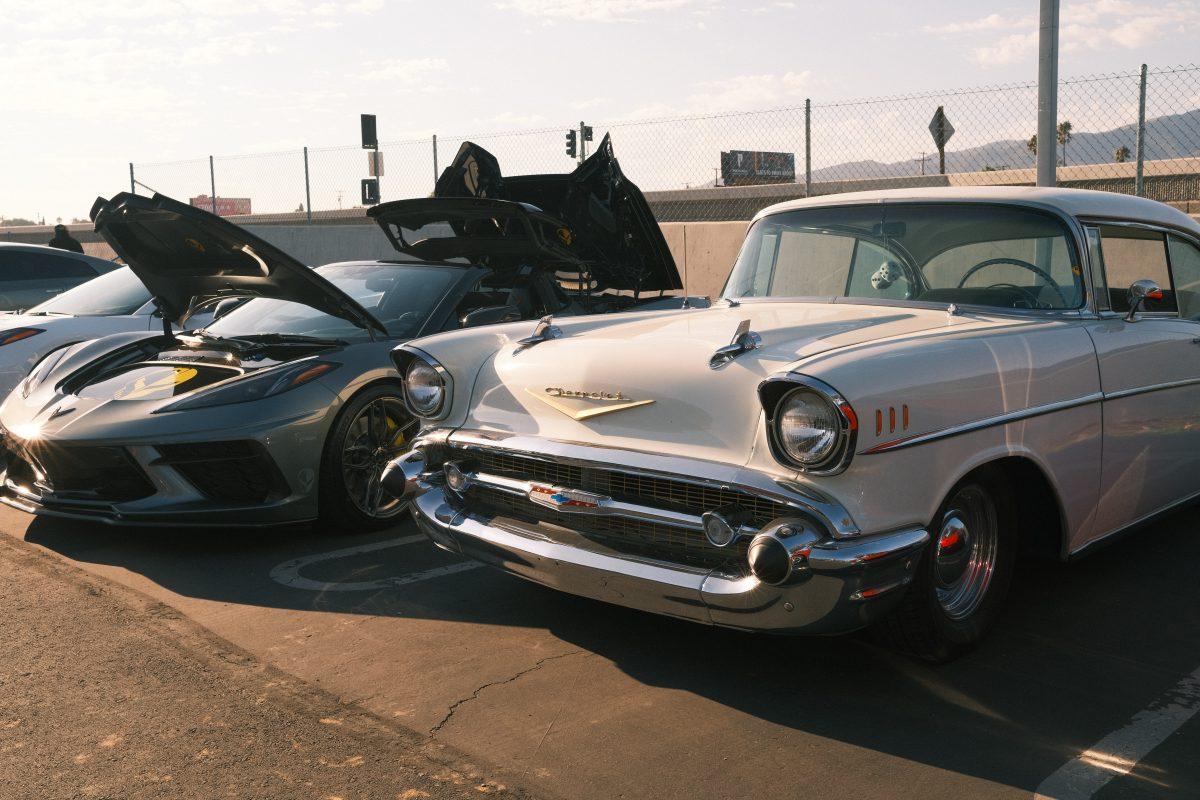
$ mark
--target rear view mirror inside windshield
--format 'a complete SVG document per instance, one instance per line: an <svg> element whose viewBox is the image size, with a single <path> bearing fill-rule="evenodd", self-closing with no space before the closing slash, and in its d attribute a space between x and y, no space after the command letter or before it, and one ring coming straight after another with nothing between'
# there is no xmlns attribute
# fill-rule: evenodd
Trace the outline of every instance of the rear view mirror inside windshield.
<svg viewBox="0 0 1200 800"><path fill-rule="evenodd" d="M902 221L888 222L878 223L873 226L873 235L879 238L903 238L906 233L906 223Z"/></svg>

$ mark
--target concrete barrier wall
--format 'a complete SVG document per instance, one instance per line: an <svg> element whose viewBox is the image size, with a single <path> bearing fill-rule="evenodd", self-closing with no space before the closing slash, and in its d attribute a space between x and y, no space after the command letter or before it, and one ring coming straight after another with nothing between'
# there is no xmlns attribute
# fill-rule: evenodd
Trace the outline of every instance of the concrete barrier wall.
<svg viewBox="0 0 1200 800"><path fill-rule="evenodd" d="M297 225L293 226L273 225L246 225L247 230L303 262L315 266L338 261L394 259L403 257L391 245L376 225Z"/></svg>
<svg viewBox="0 0 1200 800"><path fill-rule="evenodd" d="M684 279L689 294L714 297L718 296L735 261L749 223L743 222L692 222L662 223L661 228L681 275Z"/></svg>

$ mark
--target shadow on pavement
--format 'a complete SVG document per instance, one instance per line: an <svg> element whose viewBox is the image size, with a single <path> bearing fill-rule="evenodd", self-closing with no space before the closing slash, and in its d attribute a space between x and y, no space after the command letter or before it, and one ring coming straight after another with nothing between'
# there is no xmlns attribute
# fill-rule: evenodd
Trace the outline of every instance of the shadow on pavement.
<svg viewBox="0 0 1200 800"><path fill-rule="evenodd" d="M560 594L486 569L374 592L302 591L274 583L267 574L280 561L414 534L411 523L371 535L328 536L303 528L271 532L129 531L40 518L29 525L25 538L78 561L116 565L143 575L175 593L229 603L537 628L611 661L638 682L689 692L776 725L1030 791L1047 775L1116 728L1200 664L1200 605L1195 564L1200 563L1200 534L1194 526L1195 510L1186 510L1070 566L1025 563L1014 584L1008 610L983 647L952 664L936 668L919 664L868 644L863 637L785 639L712 629ZM311 566L312 575L326 581L366 580L428 569L459 560L422 543L376 550L366 556ZM1200 766L1193 774L1174 776L1199 794Z"/></svg>

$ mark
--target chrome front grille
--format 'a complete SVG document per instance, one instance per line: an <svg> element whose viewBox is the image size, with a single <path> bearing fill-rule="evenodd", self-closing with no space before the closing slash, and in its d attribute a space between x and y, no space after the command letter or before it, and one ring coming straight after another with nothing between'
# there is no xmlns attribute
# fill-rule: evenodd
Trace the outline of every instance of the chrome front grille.
<svg viewBox="0 0 1200 800"><path fill-rule="evenodd" d="M758 529L777 517L802 515L798 509L776 500L731 487L705 484L666 476L646 474L601 465L583 464L480 448L456 449L449 458L463 459L480 479L471 485L464 498L470 510L560 526L622 553L740 574L746 572L747 537L720 549L708 543L697 520L704 512L736 505L745 515L746 525ZM647 519L637 519L618 513L566 513L545 506L512 489L488 485L488 476L516 481L544 484L595 493L623 503L690 516L694 524L685 525Z"/></svg>
<svg viewBox="0 0 1200 800"><path fill-rule="evenodd" d="M480 472L523 480L541 482L603 494L619 500L699 515L710 510L736 504L749 514L754 524L759 527L780 516L795 515L795 510L783 503L739 490L664 477L600 467L585 466L489 450L472 450L469 457L477 463Z"/></svg>

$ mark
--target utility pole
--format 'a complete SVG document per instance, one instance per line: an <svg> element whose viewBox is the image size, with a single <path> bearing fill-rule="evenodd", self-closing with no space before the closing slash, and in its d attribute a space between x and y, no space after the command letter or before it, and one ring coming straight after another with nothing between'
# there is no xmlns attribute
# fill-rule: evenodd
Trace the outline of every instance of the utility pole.
<svg viewBox="0 0 1200 800"><path fill-rule="evenodd" d="M1136 156L1135 195L1144 197L1144 164L1145 120L1147 89L1147 65L1142 63L1140 73L1138 117L1138 122L1136 138Z"/></svg>
<svg viewBox="0 0 1200 800"><path fill-rule="evenodd" d="M214 160L212 155L209 156L210 174L210 186L212 195L211 200L211 209L213 214L217 213L216 195L215 186L215 181Z"/></svg>
<svg viewBox="0 0 1200 800"><path fill-rule="evenodd" d="M920 162L920 173L923 177L925 174L925 163L929 156L925 151L921 151L919 159L914 159Z"/></svg>
<svg viewBox="0 0 1200 800"><path fill-rule="evenodd" d="M1056 186L1057 99L1060 1L1056 0L1040 0L1038 99L1038 144L1036 160L1036 186Z"/></svg>

